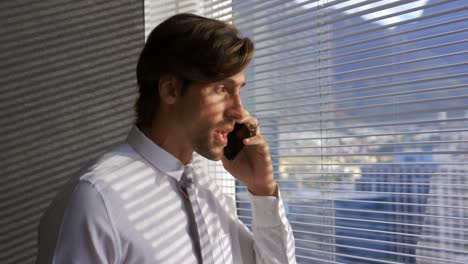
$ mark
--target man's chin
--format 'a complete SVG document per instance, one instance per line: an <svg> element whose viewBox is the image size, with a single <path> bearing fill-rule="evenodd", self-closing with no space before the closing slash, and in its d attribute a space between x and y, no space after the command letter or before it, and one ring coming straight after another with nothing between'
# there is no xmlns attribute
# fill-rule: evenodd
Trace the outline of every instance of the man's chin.
<svg viewBox="0 0 468 264"><path fill-rule="evenodd" d="M217 161L221 160L224 154L224 149L219 150L221 151L197 151L198 154L204 157L209 160L216 161Z"/></svg>

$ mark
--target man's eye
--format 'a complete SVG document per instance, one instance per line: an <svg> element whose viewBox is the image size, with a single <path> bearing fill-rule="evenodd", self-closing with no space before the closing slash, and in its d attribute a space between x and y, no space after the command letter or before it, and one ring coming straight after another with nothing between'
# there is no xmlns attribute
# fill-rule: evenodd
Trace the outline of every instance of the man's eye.
<svg viewBox="0 0 468 264"><path fill-rule="evenodd" d="M215 88L217 93L222 93L226 91L226 90L225 86L221 86L223 85L219 86L218 86Z"/></svg>

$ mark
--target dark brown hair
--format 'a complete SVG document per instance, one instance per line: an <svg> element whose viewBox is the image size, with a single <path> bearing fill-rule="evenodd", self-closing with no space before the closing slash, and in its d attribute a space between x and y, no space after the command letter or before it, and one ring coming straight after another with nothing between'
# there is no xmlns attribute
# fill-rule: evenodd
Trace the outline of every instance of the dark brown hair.
<svg viewBox="0 0 468 264"><path fill-rule="evenodd" d="M159 78L164 74L171 74L181 79L186 84L192 82L216 82L236 74L246 67L253 55L253 44L250 39L242 37L235 27L224 22L191 14L179 14L169 18L159 25L151 32L141 53L137 66L137 80L139 88L139 97L135 105L136 111L136 125L142 128L151 126L153 117L158 108L159 100Z"/></svg>

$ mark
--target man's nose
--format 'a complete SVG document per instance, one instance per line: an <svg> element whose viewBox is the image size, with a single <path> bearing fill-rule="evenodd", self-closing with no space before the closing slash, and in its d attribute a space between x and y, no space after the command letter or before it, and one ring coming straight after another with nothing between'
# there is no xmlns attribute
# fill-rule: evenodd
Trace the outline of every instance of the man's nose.
<svg viewBox="0 0 468 264"><path fill-rule="evenodd" d="M227 110L227 114L229 118L234 119L240 119L243 117L244 111L244 107L243 107L240 94L237 93L232 96L232 99L229 106Z"/></svg>

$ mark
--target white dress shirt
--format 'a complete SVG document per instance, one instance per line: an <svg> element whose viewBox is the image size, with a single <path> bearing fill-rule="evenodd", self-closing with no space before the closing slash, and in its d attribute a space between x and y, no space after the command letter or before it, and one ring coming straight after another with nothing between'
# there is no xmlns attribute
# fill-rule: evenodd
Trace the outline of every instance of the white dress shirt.
<svg viewBox="0 0 468 264"><path fill-rule="evenodd" d="M276 263L280 264L295 263L294 239L291 228L286 218L281 198L249 195L253 210L252 234L248 229L237 217L235 203L231 197L224 195L211 178L193 164L184 165L174 157L149 139L134 126L128 136L127 142L106 153L82 174L72 179L65 189L53 202L42 218L39 230L39 251L37 263L64 263L69 264L86 263L125 263L146 264L162 263L167 264L198 263L195 244L190 235L189 217L183 195L177 185L184 171L188 171L193 178L191 186L187 187L188 198L185 202L190 202L198 231L202 262L206 264L217 263Z"/></svg>

